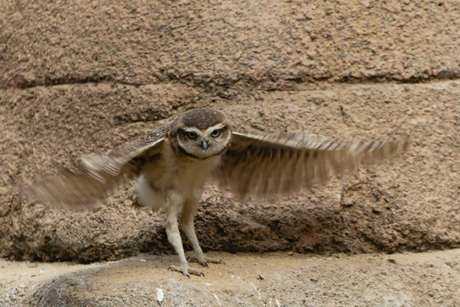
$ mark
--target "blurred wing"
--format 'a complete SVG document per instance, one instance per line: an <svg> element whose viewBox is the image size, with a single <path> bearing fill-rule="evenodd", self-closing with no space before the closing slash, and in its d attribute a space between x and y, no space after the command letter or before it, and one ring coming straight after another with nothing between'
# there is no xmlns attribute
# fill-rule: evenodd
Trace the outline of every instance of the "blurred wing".
<svg viewBox="0 0 460 307"><path fill-rule="evenodd" d="M277 135L271 134L261 135L235 131L232 135L232 140L226 153L222 158L220 165L213 174L221 188L228 189L238 196L243 197L247 195L262 196L285 194L303 188L311 187L316 184L326 183L331 173L340 175L347 171L355 170L360 162L373 163L403 151L407 148L407 142L390 142L392 134L382 141L365 143L361 142L333 142L307 135L295 134L281 134Z"/></svg>
<svg viewBox="0 0 460 307"><path fill-rule="evenodd" d="M149 158L159 153L161 147L164 139L164 129L162 128L153 131L147 138L128 143L115 148L106 155L99 155L91 154L82 158L76 172L66 169L62 169L58 175L48 177L37 183L28 187L24 192L27 196L33 200L39 200L74 209L89 207L102 200L112 193L114 189L120 185L128 182L138 176L143 164L149 161Z"/></svg>

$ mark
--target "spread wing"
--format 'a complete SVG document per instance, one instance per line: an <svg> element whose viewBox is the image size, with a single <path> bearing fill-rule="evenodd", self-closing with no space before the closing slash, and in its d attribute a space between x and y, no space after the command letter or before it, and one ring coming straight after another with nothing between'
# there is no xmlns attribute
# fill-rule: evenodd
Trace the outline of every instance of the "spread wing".
<svg viewBox="0 0 460 307"><path fill-rule="evenodd" d="M91 154L81 159L76 172L66 169L62 169L58 175L48 177L37 183L32 185L25 189L25 194L33 200L39 200L67 207L71 209L76 209L88 207L105 198L117 187L122 184L126 183L138 176L143 164L159 152L164 140L164 128L155 130L146 138L131 142L115 148L106 155L99 155Z"/></svg>
<svg viewBox="0 0 460 307"><path fill-rule="evenodd" d="M311 187L316 184L325 183L331 174L339 175L357 168L359 162L373 163L405 150L408 146L407 142L391 142L392 134L382 141L370 142L366 143L360 142L333 142L307 135L295 134L254 134L234 131L232 135L232 141L221 161L220 165L213 174L221 188L228 189L238 196L243 197L247 195L262 196L284 194L303 188Z"/></svg>

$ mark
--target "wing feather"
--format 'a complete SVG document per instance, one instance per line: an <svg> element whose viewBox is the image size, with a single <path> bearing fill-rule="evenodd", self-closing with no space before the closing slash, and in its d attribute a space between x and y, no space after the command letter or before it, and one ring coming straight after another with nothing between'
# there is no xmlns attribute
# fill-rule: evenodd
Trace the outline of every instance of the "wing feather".
<svg viewBox="0 0 460 307"><path fill-rule="evenodd" d="M100 155L90 154L82 158L75 172L65 168L61 169L57 175L50 176L26 188L24 192L30 199L44 201L56 205L60 205L72 209L82 209L93 206L99 201L101 201L111 194L117 187L128 182L138 176L143 165L159 152L164 139L164 128L155 130L146 138L128 143L115 148L106 155Z"/></svg>
<svg viewBox="0 0 460 307"><path fill-rule="evenodd" d="M340 175L355 170L360 163L373 164L388 157L399 153L407 149L409 143L390 141L393 134L381 141L363 142L334 142L308 135L294 134L256 134L234 131L232 135L232 140L230 145L222 159L220 164L213 174L222 188L227 189L238 196L243 197L248 195L261 196L284 194L303 188L310 188L316 184L324 184L332 174Z"/></svg>

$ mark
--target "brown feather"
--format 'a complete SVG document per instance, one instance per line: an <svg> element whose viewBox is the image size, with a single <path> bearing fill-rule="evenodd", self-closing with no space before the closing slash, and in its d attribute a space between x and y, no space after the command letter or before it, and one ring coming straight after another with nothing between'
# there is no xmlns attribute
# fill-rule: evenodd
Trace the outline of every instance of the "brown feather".
<svg viewBox="0 0 460 307"><path fill-rule="evenodd" d="M234 131L231 143L222 159L220 164L213 174L221 187L230 191L240 197L244 197L248 195L261 196L284 194L303 188L310 188L316 184L324 184L329 178L331 174L341 175L345 172L353 171L357 168L359 163L373 164L381 160L406 150L408 146L408 142L390 142L392 134L382 141L375 141L367 143L359 142L333 142L307 135L293 134L256 134Z"/></svg>
<svg viewBox="0 0 460 307"><path fill-rule="evenodd" d="M41 181L26 188L24 192L27 196L33 200L38 200L76 210L83 209L96 205L98 201L102 201L109 195L119 186L128 182L138 176L143 165L153 156L159 152L159 146L163 143L164 135L164 129L162 128L153 131L147 138L131 142L115 148L106 155L98 156L100 155L91 154L81 159L76 172L64 168L56 175L45 178Z"/></svg>

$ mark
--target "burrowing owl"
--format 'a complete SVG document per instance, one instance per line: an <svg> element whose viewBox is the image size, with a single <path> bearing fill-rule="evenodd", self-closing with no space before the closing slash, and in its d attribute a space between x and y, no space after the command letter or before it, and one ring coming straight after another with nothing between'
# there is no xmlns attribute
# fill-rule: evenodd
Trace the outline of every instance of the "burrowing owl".
<svg viewBox="0 0 460 307"><path fill-rule="evenodd" d="M195 254L195 259L204 266L209 262L221 262L221 260L209 258L203 254L195 233L193 220L203 191L204 184L209 177L214 177L222 188L226 188L238 196L261 196L282 194L325 182L332 173L338 174L354 169L360 161L376 161L402 151L406 146L405 142L390 142L391 135L382 141L365 143L359 142L332 142L301 134L256 134L231 130L231 126L225 115L219 111L208 109L196 109L185 113L169 125L151 132L147 138L132 142L114 149L105 156L90 155L81 159L78 172L63 170L60 176L51 177L29 187L27 191L30 197L69 207L85 207L103 199L119 185L139 176L135 193L137 197L135 204L155 210L163 207L167 213L166 228L168 239L179 256L181 266L170 266L190 278L189 273L204 276L203 271L189 267L184 252L178 226L178 215L182 208L179 223L192 244Z"/></svg>

